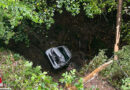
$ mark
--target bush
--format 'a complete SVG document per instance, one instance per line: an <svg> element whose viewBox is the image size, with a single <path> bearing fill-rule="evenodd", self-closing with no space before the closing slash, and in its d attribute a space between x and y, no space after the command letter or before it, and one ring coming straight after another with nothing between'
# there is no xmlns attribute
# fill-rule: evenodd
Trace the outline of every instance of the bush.
<svg viewBox="0 0 130 90"><path fill-rule="evenodd" d="M52 89L54 90L58 90L58 83L54 82L53 83L52 77L48 76L46 71L42 73L41 68L40 66L34 67L32 67L32 62L27 61L22 57L17 54L12 55L11 51L9 55L0 56L1 57L0 59L1 65L0 63L0 68L2 71L3 76L2 78L4 82L3 83L7 85L5 86L12 88L14 90L33 90L31 89L38 90L43 90L41 89L48 90Z"/></svg>
<svg viewBox="0 0 130 90"><path fill-rule="evenodd" d="M130 90L130 78L126 78L122 80L123 84L121 87L122 90Z"/></svg>
<svg viewBox="0 0 130 90"><path fill-rule="evenodd" d="M72 70L69 72L64 73L63 72L62 77L64 77L59 80L60 82L65 84L65 87L69 87L73 86L72 83L73 85L74 83L74 87L75 85L78 90L83 90L84 86L83 85L83 79L81 77L80 79L76 77L76 73L75 75L76 71L74 68L73 70ZM77 82L75 81L78 80Z"/></svg>
<svg viewBox="0 0 130 90"><path fill-rule="evenodd" d="M67 72L62 74L62 78L58 81L64 85L62 86L58 85L58 83L54 82L52 78L52 77L47 75L47 72L42 72L40 66L34 67L32 67L32 62L27 61L22 57L18 54L13 54L9 51L5 51L2 47L0 54L0 70L2 70L2 78L4 82L3 83L7 85L5 86L15 90L18 89L27 90L34 89L43 90L41 89L47 90L54 89L52 90L57 90L65 88L70 86L74 86L79 90L83 90L83 81L81 77L76 76L76 70L71 70L73 71ZM118 57L119 60L117 60L115 61L104 70L100 72L100 75L104 76L111 84L112 85L119 89L124 89L122 90L128 89L130 88L129 84L130 78L129 79L130 73L130 66L129 68L130 62L130 46L125 46L117 53ZM96 68L103 64L107 61L109 60L105 54L105 50L101 50L98 55L99 56L95 56L93 60L89 63L91 64L85 66L83 70L85 70L86 67L87 69L87 73L88 71L92 71ZM109 58L112 59L114 58ZM84 72L86 71L81 71Z"/></svg>
<svg viewBox="0 0 130 90"><path fill-rule="evenodd" d="M62 74L63 78L59 80L62 83L66 85L61 87L59 84L53 81L52 77L47 75L47 72L42 72L40 66L34 67L32 67L32 62L27 61L22 57L18 54L12 54L12 52L5 50L2 48L1 47L0 51L3 51L0 54L0 70L2 71L2 75L3 83L7 86L4 86L12 89L15 90L47 90L62 90L64 88L68 87L68 85L72 85L76 86L78 90L82 90L83 89L83 85L82 78L77 78L75 72L76 74L76 70L71 70L73 71L67 72Z"/></svg>
<svg viewBox="0 0 130 90"><path fill-rule="evenodd" d="M125 81L123 83L122 80L123 78L124 80L128 78L130 75L130 66L129 68L130 64L130 46L125 46L117 53L116 54L118 55L118 59L120 59L115 61L104 70L100 72L100 75L106 78L111 84L112 85L119 89L121 89L121 87ZM85 67L83 67L83 69L84 71L86 67L87 69L87 71L92 71L101 65L105 63L105 62L110 60L110 59L112 60L113 58L108 59L106 55L105 56L105 51L103 50L101 50L98 55L99 56L95 56L93 60L88 64L90 65L85 65Z"/></svg>
<svg viewBox="0 0 130 90"><path fill-rule="evenodd" d="M130 45L130 30L129 25L130 27L130 21L126 22L122 22L122 28L121 26L122 31L121 36L123 42L125 42L125 43Z"/></svg>

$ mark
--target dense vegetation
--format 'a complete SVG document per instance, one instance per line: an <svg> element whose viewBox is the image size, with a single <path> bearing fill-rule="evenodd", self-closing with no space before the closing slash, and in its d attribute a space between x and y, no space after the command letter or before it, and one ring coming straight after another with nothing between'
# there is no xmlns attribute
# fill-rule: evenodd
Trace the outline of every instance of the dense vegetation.
<svg viewBox="0 0 130 90"><path fill-rule="evenodd" d="M47 72L42 72L40 66L34 67L32 67L32 62L30 62L26 60L18 54L14 54L8 50L1 48L0 51L3 53L0 53L0 68L2 73L0 73L2 75L3 83L6 85L3 87L13 88L11 89L18 90L16 89L25 90L33 90L31 89L38 90L54 90L58 90L63 88L62 86L58 86L58 83L53 81L53 79L52 77L47 75ZM64 73L63 76L59 81L66 84L66 86L72 83L73 82L74 84L74 80L78 79L79 77L76 77L76 73L75 75L76 70L72 70L72 71ZM83 88L82 79L79 79L79 81L74 85L78 88L81 89Z"/></svg>
<svg viewBox="0 0 130 90"><path fill-rule="evenodd" d="M112 85L118 89L122 89L121 88L124 90L128 90L126 89L130 88L130 86L127 84L130 82L129 80L130 72L129 68L130 70L129 64L130 66L130 46L126 46L121 49L123 50L121 50L117 53L115 53L119 56L118 60L114 61L113 63L100 73L100 74L108 80L111 84ZM83 72L86 71L86 68L89 73L89 71L93 71L93 70L101 65L106 62L113 59L113 57L109 58L105 55L105 51L103 50L101 50L98 55L99 56L95 56L91 62L90 61L89 65L85 65L85 67L83 67L81 73L85 73ZM125 83L124 80L127 80ZM127 85L124 85L125 84Z"/></svg>
<svg viewBox="0 0 130 90"><path fill-rule="evenodd" d="M28 90L32 89L41 90L43 89L48 90L52 89L55 90L64 89L69 86L72 85L76 86L79 89L77 90L82 90L84 87L82 79L82 77L77 75L76 73L78 73L76 70L72 70L69 72L64 73L62 74L63 78L59 79L59 82L62 83L62 85L58 84L58 82L54 82L52 77L47 75L47 72L41 72L41 68L40 66L34 67L32 67L32 62L27 61L22 57L18 54L14 54L8 50L1 48L0 51L3 53L0 53L0 68L2 72L2 76L5 86L13 89L24 89ZM118 89L126 90L130 89L130 85L129 84L130 80L129 75L130 77L130 66L129 68L130 62L130 46L125 46L116 54L119 56L119 60L118 61L114 61L111 65L100 73L104 78L108 80L111 84L112 85ZM108 61L113 58L108 59L103 50L101 50L98 55L99 56L95 56L93 60L89 63L91 64L85 64L85 65L79 73L81 75L84 76L85 73L93 71L96 68L107 61Z"/></svg>
<svg viewBox="0 0 130 90"><path fill-rule="evenodd" d="M0 21L0 40L4 41L7 44L10 39L14 39L16 42L21 41L26 42L24 43L29 44L28 33L33 32L34 32L34 30L30 28L28 28L28 26L33 28L35 27L44 25L48 30L54 22L55 22L54 17L56 14L61 13L66 11L72 14L72 16L76 16L77 15L81 12L84 12L87 17L92 18L96 15L101 15L99 14L110 12L114 10L116 10L117 4L118 3L114 1L116 0L86 0L76 0L78 1L72 0L31 0L0 0L0 16L1 14ZM125 35L124 40L129 41L129 30L127 26L129 26L129 22L127 21L128 22L124 22L122 28L126 30L123 30L123 31ZM129 1L125 0L123 4L123 14L127 14L129 15L128 9L128 5ZM43 32L43 30L39 30L36 32ZM46 31L47 33L47 30Z"/></svg>
<svg viewBox="0 0 130 90"><path fill-rule="evenodd" d="M0 42L3 42L7 44L11 42L9 41L14 39L15 43L21 41L25 43L29 46L29 33L35 33L37 32L42 33L44 31L41 29L36 30L32 29L38 26L40 27L44 26L45 27L45 31L46 33L55 22L54 16L61 13L66 12L70 13L73 17L81 13L82 12L89 18L93 18L98 15L100 15L106 13L113 12L117 10L117 2L114 0L0 0ZM44 89L47 90L60 90L67 88L65 87L73 86L77 87L79 90L83 90L84 86L82 77L77 75L76 73L78 73L83 76L84 76L84 74L92 71L97 68L97 67L110 60L113 60L113 57L109 58L105 55L105 51L101 50L97 56L95 56L89 64L85 64L80 71L81 72L78 72L74 69L69 72L63 73L62 78L58 80L60 81L54 82L52 77L48 75L47 76L47 72L42 72L40 66L34 67L32 65L33 63L28 61L23 57L18 54L12 53L11 51L1 48L0 51L0 71L2 71L2 78L4 82L2 82L6 85L3 87L8 87L13 89L16 90L16 89L29 90L33 89L40 90ZM119 52L114 53L118 55L119 60L115 61L108 67L99 74L106 79L111 85L118 89L126 90L130 90L130 77L129 79L130 73L130 66L129 68L130 62L130 30L129 25L130 27L130 22L124 18L122 20L122 25L121 29L122 31L122 35L121 33L122 39L120 40L124 43L120 46L124 46ZM129 9L128 4L130 0L124 0L123 5L123 16L126 16L130 15L129 11L127 10Z"/></svg>
<svg viewBox="0 0 130 90"><path fill-rule="evenodd" d="M8 42L8 40L12 38L16 40L17 41L22 41L26 40L27 42L28 35L27 37L27 32L31 32L30 30L26 29L24 24L26 21L27 20L31 20L29 24L36 25L36 23L39 23L39 25L43 23L46 25L47 29L54 23L54 19L53 18L56 13L61 13L65 10L69 12L74 16L80 13L81 10L83 10L87 16L91 18L95 16L93 15L101 14L101 13L109 11L110 12L116 6L116 2L113 0L105 0L107 1L102 0L98 1L99 0L76 0L78 1L72 0L34 0L1 0L0 3L0 16L1 14L0 21L0 30L1 28L0 35L0 39L4 40L7 44ZM22 25L24 27L17 30L15 29L18 25ZM109 8L106 8L107 7Z"/></svg>

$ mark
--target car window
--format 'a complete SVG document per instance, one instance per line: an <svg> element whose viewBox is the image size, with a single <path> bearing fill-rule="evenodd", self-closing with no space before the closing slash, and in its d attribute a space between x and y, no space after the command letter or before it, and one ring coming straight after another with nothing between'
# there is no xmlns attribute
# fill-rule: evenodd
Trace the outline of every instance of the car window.
<svg viewBox="0 0 130 90"><path fill-rule="evenodd" d="M67 51L66 53L63 47L58 47L58 50L61 52L67 62L69 60L69 56L67 55Z"/></svg>

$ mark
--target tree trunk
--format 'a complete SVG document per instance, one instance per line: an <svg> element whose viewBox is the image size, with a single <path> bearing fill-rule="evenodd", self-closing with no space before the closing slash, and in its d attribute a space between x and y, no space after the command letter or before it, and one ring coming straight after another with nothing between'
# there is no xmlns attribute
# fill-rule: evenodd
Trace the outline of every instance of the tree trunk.
<svg viewBox="0 0 130 90"><path fill-rule="evenodd" d="M115 41L114 52L118 52L119 48L120 34L120 30L121 22L121 18L122 4L123 0L118 0L117 14L116 28L116 36ZM117 60L118 58L116 54L114 57L114 60Z"/></svg>

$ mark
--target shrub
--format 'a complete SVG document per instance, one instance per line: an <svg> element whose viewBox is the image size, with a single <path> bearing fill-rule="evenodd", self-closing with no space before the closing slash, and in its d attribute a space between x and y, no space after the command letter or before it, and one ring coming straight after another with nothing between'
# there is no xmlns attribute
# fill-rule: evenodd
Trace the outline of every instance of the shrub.
<svg viewBox="0 0 130 90"><path fill-rule="evenodd" d="M73 71L67 72L62 74L63 78L62 78L59 80L60 82L65 84L65 87L62 87L57 84L59 83L54 82L52 77L47 75L47 72L42 72L40 66L32 67L32 62L30 62L26 60L18 54L13 54L12 52L5 50L3 49L5 48L1 48L0 51L3 51L0 54L0 70L2 71L2 75L3 83L7 86L4 86L12 89L15 90L47 90L61 90L69 85L73 85L77 87L78 90L82 90L83 89L83 85L82 78L77 78L75 72L76 74L76 70L71 70Z"/></svg>
<svg viewBox="0 0 130 90"><path fill-rule="evenodd" d="M69 72L64 73L62 75L63 78L62 78L59 80L60 82L65 84L65 87L70 87L74 85L74 86L76 86L76 87L78 90L83 90L84 87L83 87L83 79L82 78L77 78L75 73L76 73L76 70L74 69ZM76 81L77 79L78 81ZM73 85L72 85L73 84Z"/></svg>
<svg viewBox="0 0 130 90"><path fill-rule="evenodd" d="M12 53L11 53L8 55L0 56L1 57L0 59L1 65L0 63L0 68L2 71L3 76L2 78L4 82L7 86L8 87L9 87L15 90L33 90L31 89L38 90L43 90L41 89L48 90L52 89L54 90L58 90L58 83L54 82L53 83L52 77L48 76L46 71L42 73L41 68L40 66L34 67L32 67L32 62L27 61L22 57L17 54L12 55Z"/></svg>
<svg viewBox="0 0 130 90"><path fill-rule="evenodd" d="M122 80L123 84L121 87L122 90L130 90L130 78L126 78Z"/></svg>
<svg viewBox="0 0 130 90"><path fill-rule="evenodd" d="M59 83L54 82L52 78L52 77L47 75L47 72L42 72L40 66L34 67L32 67L32 62L27 61L22 57L18 54L13 54L9 51L5 51L2 47L0 54L0 70L2 70L2 78L4 82L2 83L6 84L6 87L9 87L15 90L17 89L28 90L32 89L37 90L43 90L41 89L48 90L52 89L55 90L62 90L62 89L70 86L74 86L77 87L78 90L83 90L83 81L81 77L77 77L76 74L76 70L71 70L73 71L67 72L62 74L62 78L59 81L63 84L65 84L65 87L62 87L57 84ZM124 89L122 90L129 89L130 87L129 83L130 79L129 77L130 75L130 66L129 68L130 62L130 46L124 46L120 51L116 53L118 56L118 60L115 61L105 69L106 70L101 71L100 75L104 76L111 84L112 85L119 89ZM86 67L88 71L92 71L104 63L109 60L105 54L105 50L101 50L98 55L99 56L95 56L93 60L89 63L91 64L85 66L83 70L85 70ZM109 58L112 59L114 58Z"/></svg>
<svg viewBox="0 0 130 90"><path fill-rule="evenodd" d="M121 88L121 85L126 81L122 82L122 79L124 79L124 80L130 76L130 66L129 68L130 64L130 46L124 46L120 51L115 54L118 55L118 59L120 59L115 61L104 70L103 69L100 73L100 75L106 78L111 84L112 85L119 89ZM105 62L110 60L110 59L112 60L113 58L108 59L106 55L105 54L104 50L101 50L98 55L99 56L95 56L94 58L90 63L90 64L85 66L85 68L83 68L84 71L86 67L87 69L88 71L92 71L101 65L105 63Z"/></svg>

